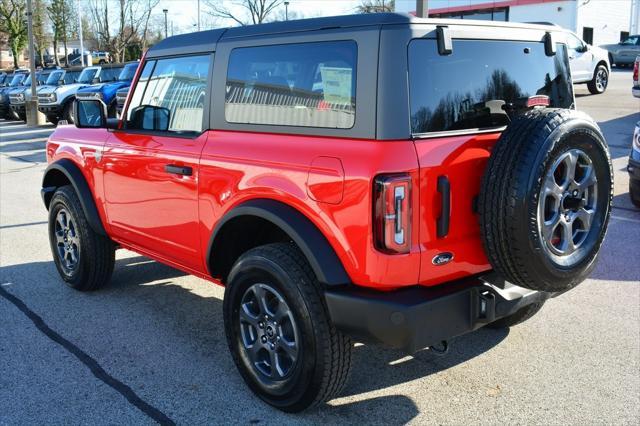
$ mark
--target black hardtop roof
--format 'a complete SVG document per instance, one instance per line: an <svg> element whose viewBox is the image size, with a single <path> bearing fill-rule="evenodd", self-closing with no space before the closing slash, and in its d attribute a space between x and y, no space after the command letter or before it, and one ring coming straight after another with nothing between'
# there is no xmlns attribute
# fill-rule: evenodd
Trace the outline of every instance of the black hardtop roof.
<svg viewBox="0 0 640 426"><path fill-rule="evenodd" d="M371 26L407 24L456 25L491 26L539 29L547 31L556 29L547 25L506 22L448 19L417 18L411 15L398 13L375 13L371 14L356 14L285 21L210 30L168 37L149 49L146 57L152 57L190 53L213 51L218 41L227 39L308 31L337 28L349 28Z"/></svg>

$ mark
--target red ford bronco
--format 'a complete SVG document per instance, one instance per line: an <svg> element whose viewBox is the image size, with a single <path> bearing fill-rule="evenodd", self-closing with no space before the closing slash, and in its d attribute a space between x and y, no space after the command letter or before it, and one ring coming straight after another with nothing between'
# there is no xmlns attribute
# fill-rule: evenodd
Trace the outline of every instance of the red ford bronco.
<svg viewBox="0 0 640 426"><path fill-rule="evenodd" d="M606 143L596 123L576 111L564 34L548 26L457 20L421 20L394 13L311 19L209 31L166 38L147 52L139 67L120 120L107 118L105 105L98 99L76 101L74 126L59 126L46 145L49 164L42 183L42 196L49 213L50 244L57 269L66 284L81 291L98 289L110 281L116 248L129 249L225 287L224 322L229 347L242 378L261 399L284 411L299 411L335 397L346 382L351 362L352 340L383 344L415 352L484 326L511 327L533 316L548 299L574 287L591 273L607 228L612 199L612 168Z"/></svg>

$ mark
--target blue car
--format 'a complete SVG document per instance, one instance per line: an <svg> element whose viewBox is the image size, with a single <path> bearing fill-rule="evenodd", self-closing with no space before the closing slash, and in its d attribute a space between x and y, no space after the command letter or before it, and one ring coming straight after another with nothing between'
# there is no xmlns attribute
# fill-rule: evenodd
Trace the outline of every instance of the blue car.
<svg viewBox="0 0 640 426"><path fill-rule="evenodd" d="M18 87L22 86L24 81L29 75L27 71L23 70L16 70L14 73L6 77L8 83L7 85L5 80L5 86L0 89L0 118L14 119L13 118L11 111L8 92Z"/></svg>
<svg viewBox="0 0 640 426"><path fill-rule="evenodd" d="M95 84L79 89L76 94L76 99L101 99L107 105L109 117L117 117L117 105L116 92L121 89L126 88L130 86L138 66L138 62L133 62L123 65L103 65L100 77L101 83Z"/></svg>

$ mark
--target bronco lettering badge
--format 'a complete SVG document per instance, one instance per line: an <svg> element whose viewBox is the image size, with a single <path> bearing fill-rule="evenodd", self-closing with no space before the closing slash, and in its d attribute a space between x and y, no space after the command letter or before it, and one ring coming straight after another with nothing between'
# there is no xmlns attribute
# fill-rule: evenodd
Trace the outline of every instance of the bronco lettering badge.
<svg viewBox="0 0 640 426"><path fill-rule="evenodd" d="M433 257L432 262L433 265L440 266L449 263L454 257L453 253L447 252L443 252Z"/></svg>

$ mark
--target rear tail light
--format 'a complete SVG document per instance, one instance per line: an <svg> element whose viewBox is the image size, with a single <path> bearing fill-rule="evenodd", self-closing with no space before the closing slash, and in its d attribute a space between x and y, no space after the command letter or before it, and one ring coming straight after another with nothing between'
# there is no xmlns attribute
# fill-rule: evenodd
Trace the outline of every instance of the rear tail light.
<svg viewBox="0 0 640 426"><path fill-rule="evenodd" d="M634 64L633 76L633 80L634 82L638 82L639 80L639 75L640 69L639 71L640 65L640 61L636 60Z"/></svg>
<svg viewBox="0 0 640 426"><path fill-rule="evenodd" d="M409 175L387 175L376 177L374 188L374 237L376 248L387 253L409 253L411 242L411 179Z"/></svg>

